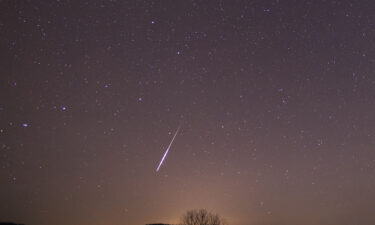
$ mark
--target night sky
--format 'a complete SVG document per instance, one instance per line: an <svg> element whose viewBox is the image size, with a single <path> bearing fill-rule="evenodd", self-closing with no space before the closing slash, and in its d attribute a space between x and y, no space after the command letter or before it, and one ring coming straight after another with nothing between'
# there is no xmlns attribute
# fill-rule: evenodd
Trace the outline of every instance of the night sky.
<svg viewBox="0 0 375 225"><path fill-rule="evenodd" d="M98 1L26 1L1 0L0 8L0 221L12 221L29 225L139 225L158 222L177 223L183 213L190 209L206 208L225 217L230 225L375 225L375 55L375 1L289 1ZM155 170L179 126L179 131L160 170Z"/></svg>

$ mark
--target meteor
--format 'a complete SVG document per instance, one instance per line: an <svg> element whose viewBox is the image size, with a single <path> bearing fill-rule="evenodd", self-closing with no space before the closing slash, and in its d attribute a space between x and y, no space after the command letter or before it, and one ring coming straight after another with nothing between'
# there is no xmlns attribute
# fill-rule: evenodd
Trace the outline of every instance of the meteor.
<svg viewBox="0 0 375 225"><path fill-rule="evenodd" d="M174 135L170 143L163 156L156 170L156 172L158 172L166 156L167 155L170 148L174 141L174 140L178 133L180 128L180 126L179 126Z"/></svg>

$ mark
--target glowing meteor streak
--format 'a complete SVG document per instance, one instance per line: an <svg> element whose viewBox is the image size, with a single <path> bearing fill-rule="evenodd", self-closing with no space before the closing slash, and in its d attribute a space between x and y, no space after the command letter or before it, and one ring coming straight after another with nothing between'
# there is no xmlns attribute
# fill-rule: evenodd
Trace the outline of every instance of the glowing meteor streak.
<svg viewBox="0 0 375 225"><path fill-rule="evenodd" d="M167 155L170 148L173 143L176 136L179 131L180 127L179 126L173 137L170 143L163 156L156 170L156 172L158 172L166 156Z"/></svg>

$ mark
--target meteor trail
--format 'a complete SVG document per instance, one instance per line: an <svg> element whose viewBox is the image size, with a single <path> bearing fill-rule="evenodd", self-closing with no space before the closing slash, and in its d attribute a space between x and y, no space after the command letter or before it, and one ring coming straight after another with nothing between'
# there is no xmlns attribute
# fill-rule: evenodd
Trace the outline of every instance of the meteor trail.
<svg viewBox="0 0 375 225"><path fill-rule="evenodd" d="M158 172L166 156L167 155L170 148L173 143L176 136L179 131L180 127L181 126L179 126L174 135L170 143L163 156L156 170L156 172Z"/></svg>

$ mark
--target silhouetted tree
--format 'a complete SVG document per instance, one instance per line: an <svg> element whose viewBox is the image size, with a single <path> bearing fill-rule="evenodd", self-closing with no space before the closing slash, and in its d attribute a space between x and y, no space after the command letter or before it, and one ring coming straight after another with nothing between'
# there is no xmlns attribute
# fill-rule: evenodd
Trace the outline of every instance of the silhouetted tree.
<svg viewBox="0 0 375 225"><path fill-rule="evenodd" d="M190 210L185 213L182 217L181 221L181 225L225 225L227 224L223 218L222 218L217 214L211 213L204 209L199 209L201 210Z"/></svg>

